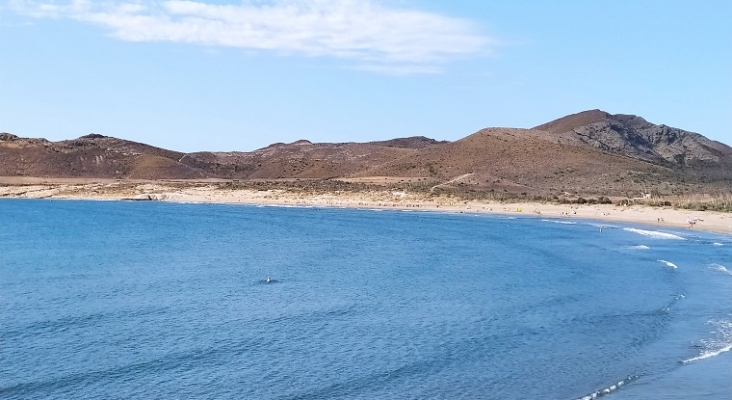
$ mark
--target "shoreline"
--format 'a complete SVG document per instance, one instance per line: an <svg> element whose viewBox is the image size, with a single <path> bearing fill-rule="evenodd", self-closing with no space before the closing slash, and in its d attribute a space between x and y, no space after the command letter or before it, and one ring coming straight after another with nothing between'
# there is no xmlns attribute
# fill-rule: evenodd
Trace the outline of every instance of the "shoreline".
<svg viewBox="0 0 732 400"><path fill-rule="evenodd" d="M610 204L559 204L535 202L504 202L481 200L466 200L455 197L433 196L386 188L380 191L357 191L310 192L281 189L258 190L223 187L212 184L205 184L177 186L167 182L96 182L92 183L42 183L21 185L13 184L0 185L0 198L135 201L155 201L187 203L236 204L269 206L373 209L507 215L525 215L555 219L577 219L613 222L637 223L659 228L690 229L690 221L695 221L691 229L732 235L732 213L701 211L637 205L625 206Z"/></svg>

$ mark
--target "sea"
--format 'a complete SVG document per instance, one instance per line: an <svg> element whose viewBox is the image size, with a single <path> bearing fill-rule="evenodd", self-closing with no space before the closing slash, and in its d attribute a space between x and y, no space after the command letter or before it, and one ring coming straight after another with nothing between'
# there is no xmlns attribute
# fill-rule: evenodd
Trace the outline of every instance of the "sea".
<svg viewBox="0 0 732 400"><path fill-rule="evenodd" d="M102 201L28 200L4 199L0 201L0 399L597 399L731 399L732 387L732 236L681 229L565 218L384 210Z"/></svg>

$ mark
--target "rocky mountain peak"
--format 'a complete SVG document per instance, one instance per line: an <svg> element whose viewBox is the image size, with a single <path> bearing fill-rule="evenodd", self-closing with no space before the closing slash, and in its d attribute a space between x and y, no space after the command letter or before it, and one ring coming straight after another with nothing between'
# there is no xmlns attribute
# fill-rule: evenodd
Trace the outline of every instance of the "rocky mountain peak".
<svg viewBox="0 0 732 400"><path fill-rule="evenodd" d="M728 147L708 139L698 134L663 125L656 125L636 115L610 114L600 110L591 110L573 114L538 126L534 129L561 135L571 141L605 151L619 153L644 160L683 167L696 163L720 162L720 157L732 160L732 150Z"/></svg>
<svg viewBox="0 0 732 400"><path fill-rule="evenodd" d="M0 132L0 141L14 141L19 140L19 137L15 135L6 132L2 132L1 134Z"/></svg>
<svg viewBox="0 0 732 400"><path fill-rule="evenodd" d="M108 138L108 137L103 135L94 133L90 133L90 134L82 136L78 139L101 139Z"/></svg>

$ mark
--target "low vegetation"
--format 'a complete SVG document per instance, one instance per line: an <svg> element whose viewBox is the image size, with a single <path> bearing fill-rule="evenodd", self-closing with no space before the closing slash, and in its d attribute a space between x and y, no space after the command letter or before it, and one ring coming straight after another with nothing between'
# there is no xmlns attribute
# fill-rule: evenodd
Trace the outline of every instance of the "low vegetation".
<svg viewBox="0 0 732 400"><path fill-rule="evenodd" d="M656 207L670 207L678 209L685 209L699 211L709 211L732 212L732 193L718 193L716 194L702 194L688 195L670 196L666 198L642 199L633 199L621 200L618 204L634 205L635 204Z"/></svg>

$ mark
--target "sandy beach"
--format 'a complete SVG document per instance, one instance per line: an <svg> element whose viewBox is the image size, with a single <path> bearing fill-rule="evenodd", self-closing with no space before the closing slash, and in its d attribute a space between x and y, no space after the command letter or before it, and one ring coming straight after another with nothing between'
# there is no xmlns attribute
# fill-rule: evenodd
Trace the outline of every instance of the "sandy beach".
<svg viewBox="0 0 732 400"><path fill-rule="evenodd" d="M4 181L0 186L0 197L12 198L47 199L104 200L159 201L197 203L219 203L257 205L337 207L407 210L412 211L435 211L465 213L484 213L540 216L550 218L574 219L579 218L612 222L616 221L640 223L659 227L693 229L732 234L732 213L686 210L669 207L623 206L611 204L576 205L530 202L511 202L469 201L453 197L435 196L390 189L355 192L332 192L328 193L295 191L283 189L259 190L232 188L213 182L208 184L199 182L195 185L180 185L180 183L143 181L136 182L122 181L98 181L90 182L78 180L56 181L50 183L39 180L35 182L26 181L22 183Z"/></svg>

